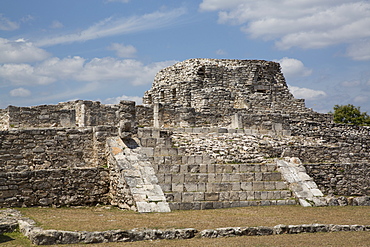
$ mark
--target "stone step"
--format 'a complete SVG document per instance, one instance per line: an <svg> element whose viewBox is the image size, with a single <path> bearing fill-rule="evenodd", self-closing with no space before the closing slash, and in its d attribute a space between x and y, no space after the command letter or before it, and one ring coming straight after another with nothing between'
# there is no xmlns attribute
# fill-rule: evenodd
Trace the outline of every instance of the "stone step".
<svg viewBox="0 0 370 247"><path fill-rule="evenodd" d="M282 181L255 181L251 182L224 182L204 183L200 182L188 183L171 183L159 184L164 192L206 192L229 191L253 191L276 190L287 190L287 185Z"/></svg>
<svg viewBox="0 0 370 247"><path fill-rule="evenodd" d="M180 202L169 202L169 207L170 205L171 210L196 210L213 209L228 208L237 207L260 206L283 205L295 205L298 203L293 199L287 199L285 200L267 200L233 201L212 201L192 202L188 202L184 203Z"/></svg>
<svg viewBox="0 0 370 247"><path fill-rule="evenodd" d="M160 184L188 183L206 183L229 182L238 182L267 181L282 181L281 173L275 172L258 172L252 173L247 173L164 173L166 174L161 173L157 173L156 175Z"/></svg>
<svg viewBox="0 0 370 247"><path fill-rule="evenodd" d="M180 202L182 203L202 201L235 201L258 200L284 200L292 198L292 194L291 191L285 190L277 190L273 191L229 191L207 192L165 192L166 202Z"/></svg>
<svg viewBox="0 0 370 247"><path fill-rule="evenodd" d="M167 157L157 157L162 158L160 163L158 159L152 163L154 169L157 174L176 173L235 173L258 172L276 172L277 168L276 164L217 164L213 163L209 164L200 163L194 164L179 164L175 162L173 163L164 159Z"/></svg>

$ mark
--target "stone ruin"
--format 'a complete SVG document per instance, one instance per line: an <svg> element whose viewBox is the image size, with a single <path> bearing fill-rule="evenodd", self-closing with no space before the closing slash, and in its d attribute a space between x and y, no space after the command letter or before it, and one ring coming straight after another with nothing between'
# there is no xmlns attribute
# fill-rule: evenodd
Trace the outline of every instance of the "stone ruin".
<svg viewBox="0 0 370 247"><path fill-rule="evenodd" d="M205 209L235 207L300 204L304 206L343 205L370 205L369 195L370 181L370 128L333 123L332 115L318 113L305 107L304 100L294 98L288 88L278 63L259 60L190 59L161 70L155 77L152 88L144 94L143 105L136 105L131 101L123 101L114 105L105 105L98 102L80 100L57 104L26 107L9 106L0 110L0 207L65 206L107 204L141 212L167 212L180 209Z"/></svg>

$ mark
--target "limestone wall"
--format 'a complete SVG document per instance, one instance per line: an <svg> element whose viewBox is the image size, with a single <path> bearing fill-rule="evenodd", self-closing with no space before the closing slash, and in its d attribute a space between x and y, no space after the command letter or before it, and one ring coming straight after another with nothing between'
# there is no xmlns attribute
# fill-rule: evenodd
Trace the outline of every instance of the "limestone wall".
<svg viewBox="0 0 370 247"><path fill-rule="evenodd" d="M328 194L351 196L355 196L370 195L370 167L368 163L335 164L331 163L321 163L317 164L306 164L304 165L309 175L314 178L315 181L319 188L323 193Z"/></svg>
<svg viewBox="0 0 370 247"><path fill-rule="evenodd" d="M9 106L6 108L9 118L9 128L28 128L60 126L61 127L75 127L75 111L69 103L61 103L57 105L46 105L27 107L23 107Z"/></svg>
<svg viewBox="0 0 370 247"><path fill-rule="evenodd" d="M9 116L6 110L4 109L0 109L0 131L5 130L9 128Z"/></svg>
<svg viewBox="0 0 370 247"><path fill-rule="evenodd" d="M66 128L28 129L18 130L0 131L0 172L13 172L28 171L46 169L56 169L80 167L92 167L106 165L106 159L104 155L101 155L104 151L105 140L106 136L117 135L117 128L111 127L90 127L88 128L70 129Z"/></svg>
<svg viewBox="0 0 370 247"><path fill-rule="evenodd" d="M58 169L40 170L17 172L0 173L0 207L18 207L41 206L49 206L86 205L93 205L99 203L108 204L109 177L107 169L101 168L75 168L71 169Z"/></svg>
<svg viewBox="0 0 370 247"><path fill-rule="evenodd" d="M6 130L10 128L43 128L58 127L75 128L73 127L98 126L103 125L118 126L121 120L134 122L135 116L135 102L131 101L122 101L118 104L108 105L102 104L97 101L89 101L77 100L79 101L74 101L62 103L55 105L46 105L26 107L9 106L5 109L0 111L0 130ZM131 127L135 127L133 123Z"/></svg>

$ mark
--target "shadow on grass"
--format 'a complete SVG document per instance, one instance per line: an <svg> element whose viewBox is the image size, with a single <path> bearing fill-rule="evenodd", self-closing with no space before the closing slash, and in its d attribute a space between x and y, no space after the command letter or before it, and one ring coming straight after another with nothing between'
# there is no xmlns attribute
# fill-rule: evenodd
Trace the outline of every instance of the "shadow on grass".
<svg viewBox="0 0 370 247"><path fill-rule="evenodd" d="M0 234L0 243L3 243L15 240L15 239L10 237L6 235Z"/></svg>

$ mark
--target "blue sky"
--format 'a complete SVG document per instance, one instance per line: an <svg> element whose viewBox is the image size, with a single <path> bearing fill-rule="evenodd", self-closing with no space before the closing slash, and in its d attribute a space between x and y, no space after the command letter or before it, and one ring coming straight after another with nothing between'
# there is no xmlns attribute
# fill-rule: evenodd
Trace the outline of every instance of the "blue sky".
<svg viewBox="0 0 370 247"><path fill-rule="evenodd" d="M305 98L307 106L319 112L328 112L337 104L353 104L370 113L370 1L350 0L215 0L194 0L190 1L172 0L63 0L0 0L0 108L5 108L9 105L25 106L57 103L77 99L98 100L104 103L116 103L123 99L135 100L139 103L144 92L150 88L155 75L160 69L186 59L197 58L261 59L280 62L291 92L298 98Z"/></svg>

